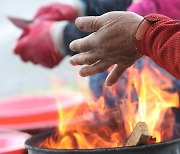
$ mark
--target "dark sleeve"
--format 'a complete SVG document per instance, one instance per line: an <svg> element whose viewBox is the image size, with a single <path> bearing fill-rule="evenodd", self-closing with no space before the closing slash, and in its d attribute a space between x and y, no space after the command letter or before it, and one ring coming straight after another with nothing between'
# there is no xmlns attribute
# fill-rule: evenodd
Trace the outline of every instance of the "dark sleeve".
<svg viewBox="0 0 180 154"><path fill-rule="evenodd" d="M73 40L77 39L82 38L90 34L91 33L84 32L79 30L74 23L68 23L70 24L66 25L65 30L64 28L63 41L64 47L67 55L71 55L71 56L75 54L77 53L71 51L69 47L69 45Z"/></svg>
<svg viewBox="0 0 180 154"><path fill-rule="evenodd" d="M132 0L81 0L85 3L86 9L85 15L88 16L98 16L111 11L125 11L129 6L132 2Z"/></svg>
<svg viewBox="0 0 180 154"><path fill-rule="evenodd" d="M151 57L158 65L166 70L174 76L180 79L180 20L173 20L170 18L162 15L156 14L150 14L145 17L145 20L148 21L151 25L147 30L142 39L140 40L136 40L136 46L139 52L144 55Z"/></svg>

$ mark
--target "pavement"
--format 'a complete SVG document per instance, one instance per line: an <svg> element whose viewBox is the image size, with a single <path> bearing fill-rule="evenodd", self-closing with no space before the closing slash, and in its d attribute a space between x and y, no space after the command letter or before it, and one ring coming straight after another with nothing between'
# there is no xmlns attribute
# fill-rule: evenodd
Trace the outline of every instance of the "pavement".
<svg viewBox="0 0 180 154"><path fill-rule="evenodd" d="M20 17L24 18L31 19L39 7L45 4L52 2L51 0L28 0L24 1L20 0L1 0L0 3L0 99L8 97L23 95L48 93L53 93L53 90L51 90L52 80L52 76L56 76L57 79L64 83L75 86L78 86L77 82L77 78L79 78L78 72L79 68L72 67L69 63L69 57L66 57L60 65L53 69L47 69L42 67L38 65L34 65L30 62L26 63L22 62L19 56L18 56L13 53L13 48L16 42L16 40L21 33L20 29L19 29L14 26L8 21L7 16L11 16ZM80 81L85 83L88 81L80 78Z"/></svg>

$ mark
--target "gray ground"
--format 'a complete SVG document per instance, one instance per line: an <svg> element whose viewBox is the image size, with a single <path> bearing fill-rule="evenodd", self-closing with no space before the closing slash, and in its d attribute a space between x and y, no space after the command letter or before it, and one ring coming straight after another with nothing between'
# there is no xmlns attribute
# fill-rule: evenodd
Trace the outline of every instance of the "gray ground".
<svg viewBox="0 0 180 154"><path fill-rule="evenodd" d="M49 0L0 0L0 98L18 95L22 95L34 93L43 93L49 90L48 88L51 84L51 75L55 75L59 79L64 82L68 83L73 84L75 83L75 79L78 75L77 70L79 68L74 68L68 63L69 58L67 58L57 67L53 69L47 69L40 66L34 65L29 62L27 63L22 62L19 56L14 55L12 50L18 36L20 35L21 31L14 26L7 20L6 16L14 16L26 18L30 19L38 8L42 5L53 1Z"/></svg>

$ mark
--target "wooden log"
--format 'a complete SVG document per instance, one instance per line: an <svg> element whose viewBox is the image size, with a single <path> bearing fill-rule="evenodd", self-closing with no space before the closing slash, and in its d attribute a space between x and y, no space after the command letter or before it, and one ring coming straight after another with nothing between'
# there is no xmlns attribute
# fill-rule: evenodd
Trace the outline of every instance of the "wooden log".
<svg viewBox="0 0 180 154"><path fill-rule="evenodd" d="M152 139L152 137L149 133L147 126L145 122L138 122L136 126L128 139L125 145L126 146L135 146L147 144L149 139Z"/></svg>

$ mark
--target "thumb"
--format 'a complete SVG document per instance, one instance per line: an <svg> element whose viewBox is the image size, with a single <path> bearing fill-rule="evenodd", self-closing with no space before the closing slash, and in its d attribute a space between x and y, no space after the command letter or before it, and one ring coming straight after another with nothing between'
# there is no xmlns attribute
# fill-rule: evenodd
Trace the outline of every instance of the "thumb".
<svg viewBox="0 0 180 154"><path fill-rule="evenodd" d="M99 16L89 16L87 17L78 17L75 22L75 23L78 28L79 29L86 32L94 32L98 30L100 27L101 29L101 25L102 25L99 21Z"/></svg>
<svg viewBox="0 0 180 154"><path fill-rule="evenodd" d="M106 13L100 16L90 16L82 17L78 17L75 22L76 26L81 30L87 32L95 32L99 30L100 28L116 19L117 18L121 15L122 17L123 13L124 12L114 11L112 12Z"/></svg>

